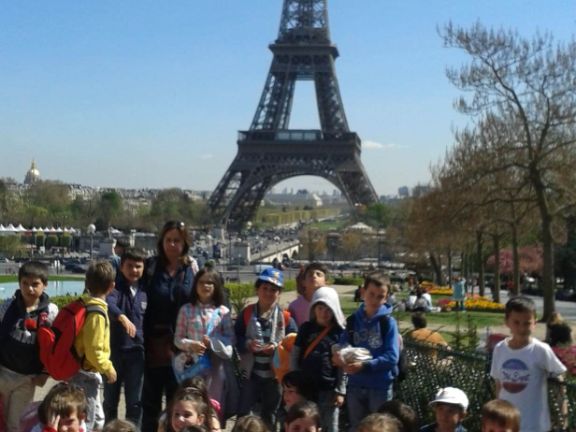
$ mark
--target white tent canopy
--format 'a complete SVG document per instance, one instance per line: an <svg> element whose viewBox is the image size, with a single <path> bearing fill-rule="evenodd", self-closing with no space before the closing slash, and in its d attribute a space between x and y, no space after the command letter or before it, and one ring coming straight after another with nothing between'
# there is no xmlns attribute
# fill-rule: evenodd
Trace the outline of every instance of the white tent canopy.
<svg viewBox="0 0 576 432"><path fill-rule="evenodd" d="M374 229L368 225L364 223L360 222L357 223L348 227L347 226L347 230L359 231L366 232L370 232L368 233L374 232Z"/></svg>
<svg viewBox="0 0 576 432"><path fill-rule="evenodd" d="M24 227L21 223L16 226L11 223L7 225L0 224L0 232L7 233L21 233L25 232L38 233L54 233L56 234L69 233L73 234L78 232L78 230L72 227L49 227L41 228L33 227L29 229Z"/></svg>

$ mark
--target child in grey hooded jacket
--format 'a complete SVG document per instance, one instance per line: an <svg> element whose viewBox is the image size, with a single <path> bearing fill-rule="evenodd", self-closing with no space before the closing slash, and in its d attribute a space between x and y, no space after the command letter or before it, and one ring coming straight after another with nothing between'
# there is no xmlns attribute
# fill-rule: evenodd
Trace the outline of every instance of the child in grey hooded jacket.
<svg viewBox="0 0 576 432"><path fill-rule="evenodd" d="M291 355L291 369L296 370L300 369L306 371L314 381L318 394L318 403L320 408L322 429L327 432L338 432L339 407L343 404L346 391L346 377L340 368L335 367L332 363L332 347L339 342L342 333L345 327L345 319L340 304L338 294L332 287L320 287L313 295L310 306L310 320L306 322L300 327Z"/></svg>

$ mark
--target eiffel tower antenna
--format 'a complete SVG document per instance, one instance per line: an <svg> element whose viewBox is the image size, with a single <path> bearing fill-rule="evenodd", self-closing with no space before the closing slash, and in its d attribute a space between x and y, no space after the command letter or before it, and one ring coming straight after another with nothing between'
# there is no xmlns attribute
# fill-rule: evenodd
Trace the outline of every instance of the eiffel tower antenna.
<svg viewBox="0 0 576 432"><path fill-rule="evenodd" d="M327 0L284 0L278 37L269 47L274 55L262 94L249 130L238 132L238 153L209 199L209 206L216 221L234 230L240 229L253 218L266 192L276 184L291 177L305 175L322 177L338 188L352 207L377 202L378 198L361 162L361 141L357 134L349 129L339 89L334 63L339 54L335 45L331 43L328 20ZM297 130L289 128L295 85L298 80L310 80L314 82L321 130Z"/></svg>

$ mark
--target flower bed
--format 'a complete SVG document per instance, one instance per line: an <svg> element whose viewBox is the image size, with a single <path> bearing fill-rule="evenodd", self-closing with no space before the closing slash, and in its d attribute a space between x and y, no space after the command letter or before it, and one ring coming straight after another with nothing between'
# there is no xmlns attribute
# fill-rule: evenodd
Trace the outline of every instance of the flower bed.
<svg viewBox="0 0 576 432"><path fill-rule="evenodd" d="M437 295L450 296L454 293L451 287L447 285L441 286L435 284L431 282L430 282L425 281L421 283L421 285L428 293L432 295Z"/></svg>
<svg viewBox="0 0 576 432"><path fill-rule="evenodd" d="M504 308L505 308L503 304L494 302L486 297L482 297L477 295L475 295L466 299L464 304L465 310L470 311L504 312ZM443 311L449 311L453 310L456 306L456 302L448 298L438 299L437 305Z"/></svg>

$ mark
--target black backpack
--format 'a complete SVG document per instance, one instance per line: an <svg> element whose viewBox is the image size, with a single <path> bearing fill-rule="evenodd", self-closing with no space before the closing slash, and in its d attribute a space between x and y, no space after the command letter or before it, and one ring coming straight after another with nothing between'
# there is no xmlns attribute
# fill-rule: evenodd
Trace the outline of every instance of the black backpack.
<svg viewBox="0 0 576 432"><path fill-rule="evenodd" d="M404 349L400 349L398 363L397 362L398 373L394 379L399 382L404 380L407 376L409 367L409 363ZM346 330L348 338L349 343L353 342L354 324L354 315L350 315L346 320ZM389 320L392 318L388 315L384 315L379 317L380 329L382 335L387 333L389 326Z"/></svg>

